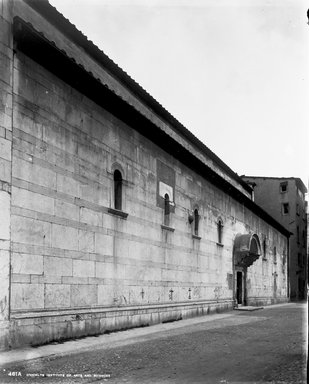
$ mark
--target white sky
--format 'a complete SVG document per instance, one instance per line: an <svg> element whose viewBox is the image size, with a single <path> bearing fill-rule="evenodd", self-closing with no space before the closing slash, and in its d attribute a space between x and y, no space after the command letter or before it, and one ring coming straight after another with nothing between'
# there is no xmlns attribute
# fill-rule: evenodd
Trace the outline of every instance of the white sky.
<svg viewBox="0 0 309 384"><path fill-rule="evenodd" d="M308 149L309 133L309 27L306 15L309 1L301 0L49 0L53 5L80 30L156 99L173 115L236 172L241 175L301 177L307 187L309 172L309 153Z"/></svg>

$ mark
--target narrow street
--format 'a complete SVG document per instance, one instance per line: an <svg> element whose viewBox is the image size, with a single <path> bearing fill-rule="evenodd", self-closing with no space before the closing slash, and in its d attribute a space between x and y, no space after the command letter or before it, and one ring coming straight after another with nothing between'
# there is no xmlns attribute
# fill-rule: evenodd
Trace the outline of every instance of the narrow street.
<svg viewBox="0 0 309 384"><path fill-rule="evenodd" d="M1 366L0 383L26 382L31 383L142 383L274 383L305 383L307 339L307 304L292 303L284 305L274 306L251 312L238 311L181 321L90 338L84 341L84 349L78 350L83 340L55 345L58 349L76 343L76 348L69 353L65 352L39 358L16 362L7 362ZM39 351L42 347L31 349Z"/></svg>

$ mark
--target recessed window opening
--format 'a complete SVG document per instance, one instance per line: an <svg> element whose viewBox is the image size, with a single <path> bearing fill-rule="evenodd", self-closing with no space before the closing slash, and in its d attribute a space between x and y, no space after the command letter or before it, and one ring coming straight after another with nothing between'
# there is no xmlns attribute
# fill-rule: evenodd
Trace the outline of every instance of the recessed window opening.
<svg viewBox="0 0 309 384"><path fill-rule="evenodd" d="M170 202L169 195L167 194L165 194L164 199L164 225L169 226L170 222Z"/></svg>
<svg viewBox="0 0 309 384"><path fill-rule="evenodd" d="M198 209L195 209L194 212L194 235L198 236L199 228L199 216Z"/></svg>
<svg viewBox="0 0 309 384"><path fill-rule="evenodd" d="M289 213L289 203L283 203L282 206L282 212L284 215Z"/></svg>
<svg viewBox="0 0 309 384"><path fill-rule="evenodd" d="M263 253L265 260L266 258L267 255L266 254L267 250L266 239L264 239L263 242Z"/></svg>
<svg viewBox="0 0 309 384"><path fill-rule="evenodd" d="M276 247L275 245L273 253L274 257L274 262L276 265L277 261L277 252Z"/></svg>
<svg viewBox="0 0 309 384"><path fill-rule="evenodd" d="M114 208L118 210L122 210L122 185L123 181L121 173L119 170L115 170L114 175Z"/></svg>
<svg viewBox="0 0 309 384"><path fill-rule="evenodd" d="M220 219L217 224L218 238L218 243L221 244L222 244L222 240L223 228L223 223L221 219Z"/></svg>
<svg viewBox="0 0 309 384"><path fill-rule="evenodd" d="M288 184L287 182L282 182L284 183L280 183L280 192L283 193L287 192L287 188Z"/></svg>

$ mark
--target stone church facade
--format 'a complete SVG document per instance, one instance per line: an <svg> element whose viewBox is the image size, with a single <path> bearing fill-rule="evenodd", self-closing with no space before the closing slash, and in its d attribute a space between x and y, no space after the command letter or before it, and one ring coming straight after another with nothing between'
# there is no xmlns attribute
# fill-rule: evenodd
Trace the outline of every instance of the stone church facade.
<svg viewBox="0 0 309 384"><path fill-rule="evenodd" d="M0 334L2 348L41 344L52 341L174 320L231 309L236 305L263 305L288 301L288 278L289 232L252 201L252 190L245 182L174 118L157 102L72 25L46 1L5 1L1 2L0 29L1 76L0 145L0 261L1 265Z"/></svg>

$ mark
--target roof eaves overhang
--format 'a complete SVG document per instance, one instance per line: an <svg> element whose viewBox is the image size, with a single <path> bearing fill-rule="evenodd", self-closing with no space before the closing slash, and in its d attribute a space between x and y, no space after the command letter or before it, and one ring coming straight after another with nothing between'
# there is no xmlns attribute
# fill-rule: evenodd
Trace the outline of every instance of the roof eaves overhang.
<svg viewBox="0 0 309 384"><path fill-rule="evenodd" d="M181 135L192 143L223 170L227 174L239 184L249 193L252 194L252 188L237 174L191 132L186 128L174 117L157 101L144 89L114 62L80 31L54 7L46 0L22 0L38 12L64 34L68 36L71 40L84 49L85 52L96 60L100 64L104 66L110 73L137 95L137 97L147 104L151 109L168 123Z"/></svg>
<svg viewBox="0 0 309 384"><path fill-rule="evenodd" d="M101 83L100 79L95 78L91 72L87 72L84 67L71 58L62 50L58 49L54 42L52 42L45 38L44 34L35 30L31 24L27 23L18 17L14 17L13 31L16 48L30 57L69 85L76 89L115 116L129 125L134 129L172 155L180 161L194 170L207 180L232 197L243 204L287 237L291 234L284 227L240 191L196 157L189 151L168 135L149 120L131 105L124 100L106 85Z"/></svg>

